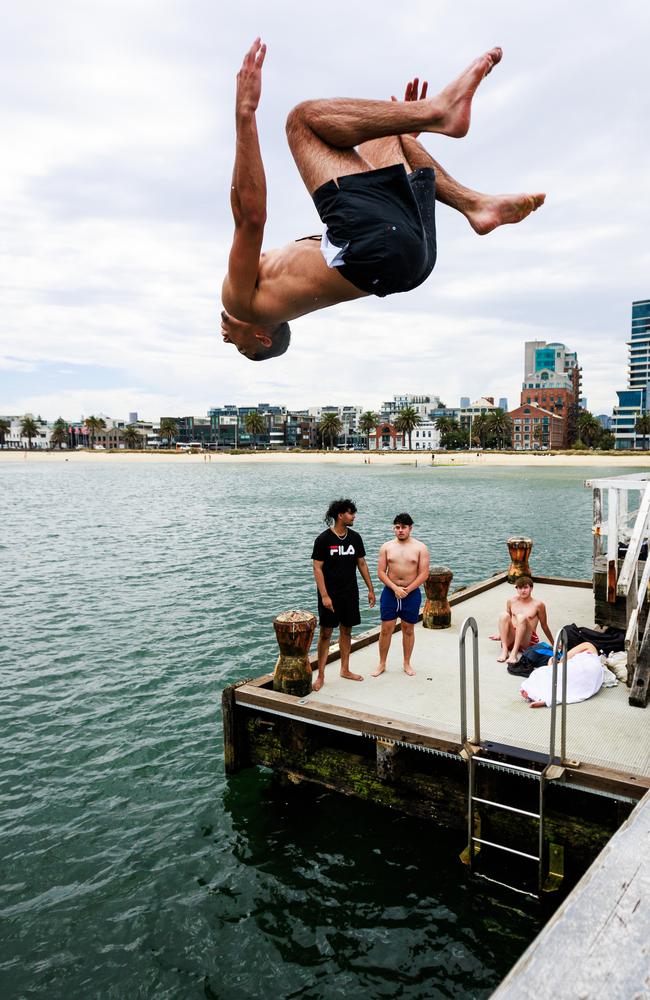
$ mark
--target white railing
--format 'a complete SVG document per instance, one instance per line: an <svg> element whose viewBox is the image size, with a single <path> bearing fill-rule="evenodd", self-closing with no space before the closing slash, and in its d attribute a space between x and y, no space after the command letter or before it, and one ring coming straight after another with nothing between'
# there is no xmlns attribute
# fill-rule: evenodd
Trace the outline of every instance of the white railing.
<svg viewBox="0 0 650 1000"><path fill-rule="evenodd" d="M626 629L625 648L628 653L628 676L630 683L636 666L639 647L639 619L641 610L648 597L648 587L650 583L650 558L646 556L643 571L639 580L639 567L643 545L650 545L650 473L638 473L627 476L589 480L584 483L593 490L594 561L604 555L606 563L607 585L607 603L613 603L622 596L626 602ZM644 638L650 639L650 615L647 616ZM619 553L621 544L625 547L625 555L619 572Z"/></svg>

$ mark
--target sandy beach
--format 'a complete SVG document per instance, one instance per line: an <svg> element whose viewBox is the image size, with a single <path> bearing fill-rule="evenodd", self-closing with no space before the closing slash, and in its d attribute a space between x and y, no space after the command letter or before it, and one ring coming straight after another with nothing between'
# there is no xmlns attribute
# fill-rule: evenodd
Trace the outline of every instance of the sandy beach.
<svg viewBox="0 0 650 1000"><path fill-rule="evenodd" d="M432 465L443 467L489 466L552 467L568 466L575 467L632 467L650 469L650 454L613 453L532 453L464 452L428 453L383 451L379 452L322 452L280 452L262 451L242 454L173 452L165 451L131 452L16 450L0 450L0 462L10 463L25 462L47 463L62 462L87 463L162 462L235 464L240 463L292 463L354 465L372 464L381 465Z"/></svg>

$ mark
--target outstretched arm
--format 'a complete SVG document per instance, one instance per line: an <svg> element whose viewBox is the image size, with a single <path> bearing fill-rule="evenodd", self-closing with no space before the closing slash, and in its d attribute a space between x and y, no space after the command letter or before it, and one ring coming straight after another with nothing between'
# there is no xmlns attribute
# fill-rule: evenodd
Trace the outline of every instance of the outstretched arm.
<svg viewBox="0 0 650 1000"><path fill-rule="evenodd" d="M237 77L236 106L236 149L231 190L231 205L235 226L233 241L229 257L228 272L223 284L222 297L225 308L241 321L253 321L252 302L256 286L261 248L266 218L266 181L257 132L256 113L261 94L262 69L267 47L257 38L247 53Z"/></svg>

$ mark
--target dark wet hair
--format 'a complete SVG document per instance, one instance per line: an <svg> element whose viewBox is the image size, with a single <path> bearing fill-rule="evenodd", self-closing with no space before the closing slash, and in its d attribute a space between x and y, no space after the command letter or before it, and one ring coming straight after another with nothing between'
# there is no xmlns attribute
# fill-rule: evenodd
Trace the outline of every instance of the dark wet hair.
<svg viewBox="0 0 650 1000"><path fill-rule="evenodd" d="M393 521L393 525L401 525L412 526L414 522L410 514L404 512L396 515Z"/></svg>
<svg viewBox="0 0 650 1000"><path fill-rule="evenodd" d="M285 353L289 347L291 336L290 326L288 322L282 322L272 326L265 328L265 333L271 338L272 342L269 347L260 346L251 360L259 361L279 356Z"/></svg>
<svg viewBox="0 0 650 1000"><path fill-rule="evenodd" d="M356 513L357 508L354 502L350 499L341 498L332 502L327 511L324 519L326 524L330 524L336 521L337 516L347 512Z"/></svg>
<svg viewBox="0 0 650 1000"><path fill-rule="evenodd" d="M527 586L533 587L534 583L531 577L526 575L523 575L516 580L515 585L515 589L519 589L520 587Z"/></svg>

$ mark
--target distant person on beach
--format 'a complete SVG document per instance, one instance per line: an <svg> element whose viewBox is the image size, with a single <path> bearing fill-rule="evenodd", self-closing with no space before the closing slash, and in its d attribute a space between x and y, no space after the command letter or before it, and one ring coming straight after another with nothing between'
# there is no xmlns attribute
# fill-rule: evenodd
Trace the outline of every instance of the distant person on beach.
<svg viewBox="0 0 650 1000"><path fill-rule="evenodd" d="M349 680L362 681L363 676L349 672L349 665L352 628L360 623L359 592L357 580L357 569L361 574L368 589L368 602L371 609L375 604L375 593L365 558L365 548L361 536L352 529L357 509L353 501L347 498L332 501L325 515L325 522L330 526L315 539L312 554L313 570L318 592L319 634L317 650L318 660L318 676L313 685L313 690L318 691L324 685L324 673L333 629L339 627L340 676Z"/></svg>
<svg viewBox="0 0 650 1000"><path fill-rule="evenodd" d="M602 663L596 647L591 642L582 642L567 653L567 703L574 703L586 700L597 693L609 677L609 673ZM533 709L552 705L553 684L552 679L553 661L551 657L547 664L532 671L529 677L522 682L520 692ZM563 663L559 660L557 674L557 702L562 699L562 675Z"/></svg>
<svg viewBox="0 0 650 1000"><path fill-rule="evenodd" d="M444 171L416 139L422 131L460 138L468 133L473 95L484 78L503 58L498 46L478 58L437 96L427 99L427 84L414 79L406 88L404 100L327 99L302 101L289 114L286 125L288 143L299 172L325 227L324 235L299 239L280 249L261 252L267 213L266 183L256 124L266 47L258 37L247 52L236 80L236 145L230 204L236 225L222 292L221 328L224 342L234 344L242 355L257 361L284 354L290 342L289 321L311 312L370 295L382 296L411 290L426 281L436 261L435 200L460 211L477 234L484 235L505 224L518 223L544 203L545 194L487 195L465 188Z"/></svg>
<svg viewBox="0 0 650 1000"><path fill-rule="evenodd" d="M398 616L401 621L404 672L411 676L416 674L410 663L415 640L414 627L418 620L421 601L421 584L428 578L430 559L427 547L412 536L413 518L405 511L394 518L394 538L383 544L380 549L378 563L378 577L384 585L380 600L381 626L379 641L379 665L371 676L378 677L386 670L386 661Z"/></svg>
<svg viewBox="0 0 650 1000"><path fill-rule="evenodd" d="M515 584L516 596L507 600L505 612L500 615L498 622L498 635L490 637L501 641L501 653L497 658L497 662L506 662L512 666L520 660L523 650L539 641L535 630L540 624L552 647L554 643L554 637L548 625L545 604L532 597L533 581L529 576L521 576Z"/></svg>

